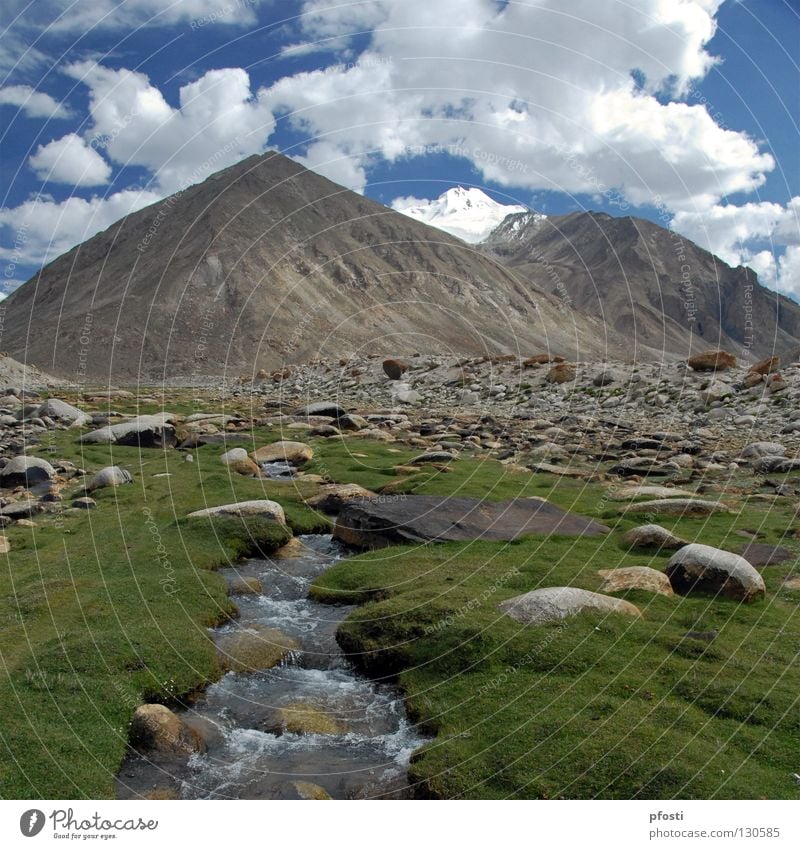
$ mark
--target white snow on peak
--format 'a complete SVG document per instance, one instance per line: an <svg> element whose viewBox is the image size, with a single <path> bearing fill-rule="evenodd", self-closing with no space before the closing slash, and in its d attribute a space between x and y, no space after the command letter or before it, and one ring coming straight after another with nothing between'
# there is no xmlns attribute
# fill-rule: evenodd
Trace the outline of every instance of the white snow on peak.
<svg viewBox="0 0 800 849"><path fill-rule="evenodd" d="M434 200L405 197L396 198L392 203L393 209L417 220L438 228L469 243L477 243L483 241L509 214L527 212L527 206L502 204L494 200L478 188L466 188L458 186L448 190Z"/></svg>

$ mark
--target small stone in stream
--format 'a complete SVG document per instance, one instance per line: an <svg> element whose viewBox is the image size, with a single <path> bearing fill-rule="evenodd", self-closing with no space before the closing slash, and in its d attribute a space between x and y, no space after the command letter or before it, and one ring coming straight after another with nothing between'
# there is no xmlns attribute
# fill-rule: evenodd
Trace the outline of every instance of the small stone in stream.
<svg viewBox="0 0 800 849"><path fill-rule="evenodd" d="M285 525L285 514L280 504L271 500L263 499L239 502L202 509L188 514L187 518L203 518L219 516L232 516L241 517L256 516L272 520Z"/></svg>
<svg viewBox="0 0 800 849"><path fill-rule="evenodd" d="M132 483L133 481L132 475L126 470L118 466L107 466L97 472L86 486L87 493L88 492L107 487L115 487Z"/></svg>
<svg viewBox="0 0 800 849"><path fill-rule="evenodd" d="M382 365L384 373L392 380L400 380L409 367L408 364L400 360L394 359L385 359Z"/></svg>
<svg viewBox="0 0 800 849"><path fill-rule="evenodd" d="M598 574L605 579L599 589L600 593L611 593L630 590L641 590L672 597L673 591L669 580L664 573L648 567L633 566L599 570Z"/></svg>
<svg viewBox="0 0 800 849"><path fill-rule="evenodd" d="M666 573L675 591L683 595L695 593L719 595L739 601L750 602L764 596L766 591L763 579L751 564L739 555L710 546L692 543L680 549L672 556L666 568Z"/></svg>
<svg viewBox="0 0 800 849"><path fill-rule="evenodd" d="M722 503L699 499L676 498L678 499L658 499L653 501L639 502L622 508L620 512L624 514L643 514L664 515L680 517L695 517L711 515L715 513L733 513L731 509Z"/></svg>
<svg viewBox="0 0 800 849"><path fill-rule="evenodd" d="M259 465L264 463L282 461L295 465L302 465L310 461L314 455L312 447L302 442L284 441L278 441L257 449L249 455Z"/></svg>
<svg viewBox="0 0 800 849"><path fill-rule="evenodd" d="M756 567L760 567L780 564L797 559L797 555L789 549L783 546L777 546L755 542L745 545L738 553L752 565Z"/></svg>
<svg viewBox="0 0 800 849"><path fill-rule="evenodd" d="M273 733L282 733L331 735L345 733L346 729L338 720L313 705L303 702L293 702L276 709L273 723L268 725L268 730Z"/></svg>
<svg viewBox="0 0 800 849"><path fill-rule="evenodd" d="M332 484L321 486L318 493L306 500L306 504L311 507L329 513L338 513L347 502L356 499L378 497L375 493L356 484Z"/></svg>
<svg viewBox="0 0 800 849"><path fill-rule="evenodd" d="M305 800L330 800L332 798L324 788L317 784L305 781L294 781L293 784L300 797Z"/></svg>
<svg viewBox="0 0 800 849"><path fill-rule="evenodd" d="M235 672L251 672L269 669L277 665L291 653L300 649L300 645L291 637L276 629L259 626L255 626L247 630L239 629L218 635L217 646L223 665L228 669Z"/></svg>
<svg viewBox="0 0 800 849"><path fill-rule="evenodd" d="M294 558L303 556L307 551L305 544L297 537L293 537L278 549L271 553L270 559L279 559Z"/></svg>
<svg viewBox="0 0 800 849"><path fill-rule="evenodd" d="M549 587L531 591L503 602L497 606L503 613L516 621L526 625L536 625L558 621L588 611L604 616L610 613L638 617L642 614L635 605L620 599L572 587Z"/></svg>
<svg viewBox="0 0 800 849"><path fill-rule="evenodd" d="M145 704L138 706L134 713L130 728L130 740L132 745L141 751L177 754L188 754L200 748L198 739L178 716L166 706L159 704Z"/></svg>
<svg viewBox="0 0 800 849"><path fill-rule="evenodd" d="M80 497L72 500L71 506L75 508L86 510L94 509L96 506L96 501L89 497Z"/></svg>
<svg viewBox="0 0 800 849"><path fill-rule="evenodd" d="M258 477L261 475L261 469L250 457L245 449L241 447L237 447L231 449L220 456L221 462L237 473L244 475Z"/></svg>
<svg viewBox="0 0 800 849"><path fill-rule="evenodd" d="M736 366L736 357L722 350L708 351L691 356L688 360L689 367L696 371L722 371Z"/></svg>
<svg viewBox="0 0 800 849"><path fill-rule="evenodd" d="M260 595L263 591L263 586L260 580L256 577L240 576L233 576L228 581L228 591L230 595Z"/></svg>
<svg viewBox="0 0 800 849"><path fill-rule="evenodd" d="M623 541L626 545L632 548L678 549L688 544L688 542L675 535L667 529L655 524L648 524L631 529L624 534Z"/></svg>
<svg viewBox="0 0 800 849"><path fill-rule="evenodd" d="M572 364L564 362L556 365L548 372L545 378L546 382L556 384L561 384L575 380L577 372L575 366Z"/></svg>
<svg viewBox="0 0 800 849"><path fill-rule="evenodd" d="M11 458L0 471L0 486L9 488L20 485L29 486L52 480L56 475L56 471L50 463L43 459L36 457L22 455Z"/></svg>

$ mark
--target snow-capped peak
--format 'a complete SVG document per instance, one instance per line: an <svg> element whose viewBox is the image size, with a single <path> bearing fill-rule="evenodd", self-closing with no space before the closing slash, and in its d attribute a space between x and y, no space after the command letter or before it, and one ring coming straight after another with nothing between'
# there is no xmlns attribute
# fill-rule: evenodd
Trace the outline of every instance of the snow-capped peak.
<svg viewBox="0 0 800 849"><path fill-rule="evenodd" d="M411 197L397 198L392 204L393 209L417 220L438 228L469 243L477 243L482 241L510 214L528 212L527 208L520 205L502 204L494 200L478 188L467 188L457 186L448 190L434 200L420 199Z"/></svg>

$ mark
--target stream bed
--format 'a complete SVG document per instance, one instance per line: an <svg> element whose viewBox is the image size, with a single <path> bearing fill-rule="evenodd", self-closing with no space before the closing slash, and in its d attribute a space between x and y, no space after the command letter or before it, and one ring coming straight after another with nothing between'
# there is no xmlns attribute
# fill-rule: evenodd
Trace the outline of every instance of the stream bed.
<svg viewBox="0 0 800 849"><path fill-rule="evenodd" d="M410 755L427 741L407 719L403 699L395 687L372 681L356 670L343 655L335 639L336 629L354 608L319 604L306 597L312 580L350 552L325 534L298 537L297 551L290 556L248 560L222 574L235 585L243 579L258 579L261 593L233 595L241 618L214 631L219 636L232 629L268 627L280 630L300 645L277 666L261 672L230 672L213 684L180 716L192 727L201 729L206 751L186 757L132 755L125 761L118 777L118 797L132 798L161 793L188 799L265 799L326 798L344 799L365 798L402 798L408 795L407 771ZM303 714L312 730L291 731L277 718Z"/></svg>

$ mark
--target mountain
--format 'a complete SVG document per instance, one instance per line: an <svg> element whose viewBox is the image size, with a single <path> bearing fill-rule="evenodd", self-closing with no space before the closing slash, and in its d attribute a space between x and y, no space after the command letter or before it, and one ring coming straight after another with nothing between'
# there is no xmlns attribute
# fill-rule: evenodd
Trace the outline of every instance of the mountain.
<svg viewBox="0 0 800 849"><path fill-rule="evenodd" d="M650 221L633 217L613 217L603 213L584 212L544 218L525 213L508 216L481 245L484 250L513 270L560 297L579 310L601 318L630 346L629 357L634 358L643 348L674 352L722 347L746 359L766 357L796 347L800 341L800 305L760 285L753 270L744 267L732 268L719 258L677 234Z"/></svg>
<svg viewBox="0 0 800 849"><path fill-rule="evenodd" d="M445 192L436 199L409 206L396 206L396 210L412 218L440 229L468 243L478 243L487 238L508 215L527 213L526 207L518 205L505 205L497 202L476 187L468 189L458 186Z"/></svg>
<svg viewBox="0 0 800 849"><path fill-rule="evenodd" d="M607 340L602 322L575 311L484 253L444 233L332 183L278 153L251 157L173 196L130 215L50 263L4 301L3 347L11 354L46 371L79 380L193 381L208 375L238 376L318 357L332 363L354 351L401 356L413 353L529 353L549 349L571 358L621 355L617 340Z"/></svg>

